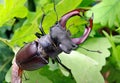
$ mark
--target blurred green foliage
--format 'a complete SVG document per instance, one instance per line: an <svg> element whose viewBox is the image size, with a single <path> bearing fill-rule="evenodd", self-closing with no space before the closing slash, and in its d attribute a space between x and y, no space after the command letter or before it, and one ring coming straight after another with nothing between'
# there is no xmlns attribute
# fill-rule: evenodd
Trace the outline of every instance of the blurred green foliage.
<svg viewBox="0 0 120 83"><path fill-rule="evenodd" d="M85 19L89 19L87 17L90 17L92 12L94 15L94 26L91 33L89 37L84 43L80 45L78 49L74 51L70 54L65 54L63 53L59 55L59 56L61 60L67 67L71 69L74 79L72 79L69 75L69 73L56 63L57 64L52 64L51 60L50 63L44 67L34 71L25 71L25 74L28 79L26 81L23 75L23 83L34 83L38 82L53 83L67 83L65 82L72 83L104 83L104 81L108 82L109 83L120 83L119 77L120 75L120 34L120 10L117 8L120 8L120 1L118 0L63 0L55 0L57 15L58 13L58 19L67 12L76 8L88 8L90 9L86 14L86 18L82 18L76 17L70 19L67 23L67 27L72 33L72 37L77 37L83 34L84 30L84 24L86 24L87 23ZM35 33L39 31L38 27L43 13L41 9L42 7L45 12L46 16L43 22L43 26L46 33L49 33L49 30L51 26L53 26L57 19L56 13L55 13L52 0L0 0L0 83L7 83L11 81L11 70L12 60L15 55L17 48L15 47L21 48L24 44L24 42L30 42L36 39ZM99 50L101 53L87 51L81 47L84 47L91 50Z"/></svg>
<svg viewBox="0 0 120 83"><path fill-rule="evenodd" d="M8 70L10 67L12 63L11 62L14 54L12 50L12 49L2 42L0 42L0 82L2 82L4 80L5 76L8 71Z"/></svg>

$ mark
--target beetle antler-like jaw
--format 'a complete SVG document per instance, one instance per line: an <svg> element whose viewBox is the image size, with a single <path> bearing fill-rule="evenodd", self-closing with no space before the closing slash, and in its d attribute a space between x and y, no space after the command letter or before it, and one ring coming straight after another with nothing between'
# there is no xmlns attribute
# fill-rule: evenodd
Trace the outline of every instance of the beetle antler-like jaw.
<svg viewBox="0 0 120 83"><path fill-rule="evenodd" d="M62 27L65 28L66 28L66 23L68 19L74 16L78 16L76 15L81 16L80 13L81 12L84 14L85 11L87 11L87 9L76 9L74 10L73 10L69 12L62 16L59 22Z"/></svg>
<svg viewBox="0 0 120 83"><path fill-rule="evenodd" d="M79 38L72 38L72 41L76 44L80 44L84 42L86 40L90 33L92 29L93 25L93 17L94 17L92 13L92 16L89 20L89 26L85 25L85 30L83 36Z"/></svg>
<svg viewBox="0 0 120 83"><path fill-rule="evenodd" d="M61 26L61 27L65 29L66 28L66 24L67 20L74 16L81 16L80 13L81 11L83 14L83 16L85 11L86 13L87 9L76 9L74 10L73 10L69 12L62 16L59 22L59 23ZM73 38L71 39L73 43L74 42L76 44L80 44L84 42L86 40L90 33L93 26L93 13L92 16L88 21L89 22L89 26L85 25L85 30L83 36L78 38Z"/></svg>

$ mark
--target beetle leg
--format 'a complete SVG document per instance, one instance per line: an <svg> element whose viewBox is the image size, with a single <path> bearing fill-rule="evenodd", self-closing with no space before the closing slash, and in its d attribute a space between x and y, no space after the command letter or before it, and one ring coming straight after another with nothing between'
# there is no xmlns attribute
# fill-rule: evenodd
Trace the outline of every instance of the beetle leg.
<svg viewBox="0 0 120 83"><path fill-rule="evenodd" d="M69 72L71 77L73 78L73 76L71 70L72 69L70 69L64 65L61 61L59 57L56 57L56 61L64 68Z"/></svg>
<svg viewBox="0 0 120 83"><path fill-rule="evenodd" d="M39 29L41 32L41 34L37 32L34 34L39 38L42 36L46 35L46 34L43 29L42 24L45 17L45 14L43 8L41 8L42 12L43 12L42 17L40 22Z"/></svg>
<svg viewBox="0 0 120 83"><path fill-rule="evenodd" d="M23 42L24 45L29 44L27 42Z"/></svg>
<svg viewBox="0 0 120 83"><path fill-rule="evenodd" d="M42 8L43 13L40 24L39 28L42 34L42 36L46 35L46 34L43 29L42 24L45 17L45 14Z"/></svg>
<svg viewBox="0 0 120 83"><path fill-rule="evenodd" d="M39 38L43 35L39 33L37 32L35 33L36 37L37 37Z"/></svg>

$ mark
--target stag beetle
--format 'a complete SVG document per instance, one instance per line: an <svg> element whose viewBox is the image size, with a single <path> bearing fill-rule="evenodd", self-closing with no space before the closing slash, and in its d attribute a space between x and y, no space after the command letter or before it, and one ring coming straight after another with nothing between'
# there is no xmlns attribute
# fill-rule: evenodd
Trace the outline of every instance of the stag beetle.
<svg viewBox="0 0 120 83"><path fill-rule="evenodd" d="M68 68L63 64L61 62L58 56L61 52L64 52L68 54L73 50L77 48L77 44L78 45L84 42L88 36L92 28L93 24L93 16L88 20L89 24L89 26L86 26L85 24L85 30L83 36L79 38L71 38L69 33L66 29L66 23L68 20L69 19L74 16L81 16L80 13L81 12L82 12L84 16L85 11L88 11L85 9L76 9L69 12L62 16L60 20L56 23L55 24L55 25L50 28L50 30L49 34L46 34L43 29L42 26L42 22L45 16L44 14L43 14L39 29L41 29L40 30L42 34L35 33L37 34L35 35L39 38L38 39L32 42L27 44L19 50L17 54L16 55L15 59L16 63L19 68L19 70L33 70L38 69L44 66L49 63L49 58L50 58L54 61L56 61L67 70L71 73L70 69Z"/></svg>
<svg viewBox="0 0 120 83"><path fill-rule="evenodd" d="M32 42L27 44L22 48L19 50L16 56L16 62L19 67L24 70L34 70L39 68L49 63L48 58L49 60L49 57L53 59L51 60L54 60L58 59L58 55L62 52L64 52L68 54L72 51L71 50L75 49L77 48L77 44L79 44L85 41L85 40L88 36L92 28L93 17L92 16L89 20L90 25L85 27L85 32L83 36L79 38L73 38L71 39L69 34L66 29L66 21L71 17L76 15L80 16L80 14L78 13L83 12L83 13L87 10L83 9L77 9L73 10L62 16L62 17L55 25L50 28L50 33L46 35L45 36L45 32L41 29L43 28L41 26L40 29L42 33L43 36L42 36L36 40ZM57 60L58 62L59 63L60 63L59 60Z"/></svg>

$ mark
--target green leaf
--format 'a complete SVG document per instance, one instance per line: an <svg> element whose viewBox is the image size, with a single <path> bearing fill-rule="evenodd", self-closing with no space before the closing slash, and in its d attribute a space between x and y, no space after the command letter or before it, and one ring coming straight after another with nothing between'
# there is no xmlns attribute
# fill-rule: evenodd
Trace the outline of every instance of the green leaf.
<svg viewBox="0 0 120 83"><path fill-rule="evenodd" d="M119 83L120 81L119 76L120 78L120 71L116 70L114 66L112 65L111 65L108 70L109 73L110 71L110 73L107 79L108 79L108 83L115 83L113 82Z"/></svg>
<svg viewBox="0 0 120 83"><path fill-rule="evenodd" d="M113 41L118 44L120 44L120 35L115 35L117 36L113 36Z"/></svg>
<svg viewBox="0 0 120 83"><path fill-rule="evenodd" d="M11 67L6 74L5 79L5 81L9 83L10 81L11 83Z"/></svg>
<svg viewBox="0 0 120 83"><path fill-rule="evenodd" d="M27 43L35 39L36 38L34 34L35 34L37 28L38 28L37 24L31 25L33 24L27 24L23 26L22 26L20 29L16 30L14 35L10 42L11 45L17 45L22 46L24 43L25 41Z"/></svg>
<svg viewBox="0 0 120 83"><path fill-rule="evenodd" d="M58 70L50 71L48 68L48 66L44 66L46 67L42 67L41 69L35 71L25 72L28 78L29 78L29 82L25 81L23 82L26 83L35 83L37 81L39 83L39 82L50 83L68 83L66 82L71 83L75 83L75 81L69 77L67 77L61 74L63 73L59 72L61 71L57 69Z"/></svg>
<svg viewBox="0 0 120 83"><path fill-rule="evenodd" d="M87 7L91 5L94 1L95 0L83 0L81 4L80 3L80 7Z"/></svg>
<svg viewBox="0 0 120 83"><path fill-rule="evenodd" d="M47 83L68 83L66 82L71 83L75 83L75 80L73 79L70 78L72 77L67 77L63 75L62 74L60 70L58 69L57 69L53 71L49 70L49 68L47 65L37 70L31 71L24 71L23 75L24 74L22 77L22 82L25 83L37 83L35 82L40 83L40 82L44 83L42 82ZM11 68L7 73L5 79L7 82L11 82Z"/></svg>
<svg viewBox="0 0 120 83"><path fill-rule="evenodd" d="M71 69L73 75L77 83L99 83L97 82L101 83L104 83L104 80L102 76L99 71L98 65L100 64L96 63L98 62L89 57L78 52L74 51L73 51L69 54L67 54L63 53L59 55L60 58L63 64L67 66L67 67Z"/></svg>
<svg viewBox="0 0 120 83"><path fill-rule="evenodd" d="M0 13L0 26L1 26L6 22L13 18L14 17L24 18L27 14L27 12L28 12L26 7L24 5L26 1L27 0L5 0L4 4L1 4L0 9L1 10Z"/></svg>
<svg viewBox="0 0 120 83"><path fill-rule="evenodd" d="M82 48L79 47L77 51L81 52L80 53L76 52L72 52L71 54L67 55L68 54L63 54L59 55L61 59L62 62L69 68L70 68L73 74L73 75L78 83L98 83L99 80L99 83L104 83L104 81L102 75L100 75L100 71L102 68L106 63L106 58L110 56L110 51L109 53L108 48L110 48L110 46L109 41L105 38L91 38L89 39L85 42L83 42L85 43L81 46L90 50L98 51L98 50L103 53L100 53L87 51Z"/></svg>
<svg viewBox="0 0 120 83"><path fill-rule="evenodd" d="M99 65L98 68L100 71L102 68L106 63L106 58L110 56L110 53L108 49L109 48L112 46L110 45L108 40L106 39L108 38L103 38L105 37L101 38L92 38L88 39L85 43L84 41L84 44L81 46L90 50L96 51L100 51L101 53L96 52L92 52L82 49L84 48L79 47L78 51L88 56L89 57L90 57L96 61L96 63L97 61Z"/></svg>
<svg viewBox="0 0 120 83"><path fill-rule="evenodd" d="M14 46L10 45L9 40L2 38L0 38L0 42L1 41L13 49L13 47Z"/></svg>
<svg viewBox="0 0 120 83"><path fill-rule="evenodd" d="M34 70L36 71L27 72L26 70L25 75L28 80L25 80L25 78L21 79L24 80L21 82L26 83L34 83L38 82L39 83L39 82L52 83L51 79L50 81L46 76L39 75L41 74L37 71L39 70Z"/></svg>
<svg viewBox="0 0 120 83"><path fill-rule="evenodd" d="M111 57L109 57L107 61L107 64L103 67L102 72L104 76L107 76L105 78L107 82L108 80L108 83L115 83L113 82L118 83L120 82L119 76L120 78L120 70L117 68L116 67L114 63L113 65L113 58Z"/></svg>
<svg viewBox="0 0 120 83"><path fill-rule="evenodd" d="M120 68L120 57L119 54L120 56L120 52L119 49L120 51L120 46L118 45L117 47L113 40L113 36L109 36L104 30L103 32L109 41L112 47L112 54L111 52L112 56L113 61L111 61L115 63L113 63L119 70Z"/></svg>
<svg viewBox="0 0 120 83"><path fill-rule="evenodd" d="M24 78L24 74L22 79L23 83L34 83L39 82L39 80L46 83L52 83L50 80L45 77L40 75L38 71L34 71L28 72L26 71L24 72L25 76ZM7 73L5 77L5 81L7 82L11 82L11 69L13 68L10 68ZM27 80L25 78L26 76Z"/></svg>
<svg viewBox="0 0 120 83"><path fill-rule="evenodd" d="M101 23L101 25L106 26L104 25L109 25L107 26L112 27L115 23L115 22L119 23L120 21L120 10L117 8L120 8L120 1L118 0L102 0L100 3L91 8L91 11L88 13L89 17L90 15L91 17L90 12L93 13L94 13L94 23Z"/></svg>

